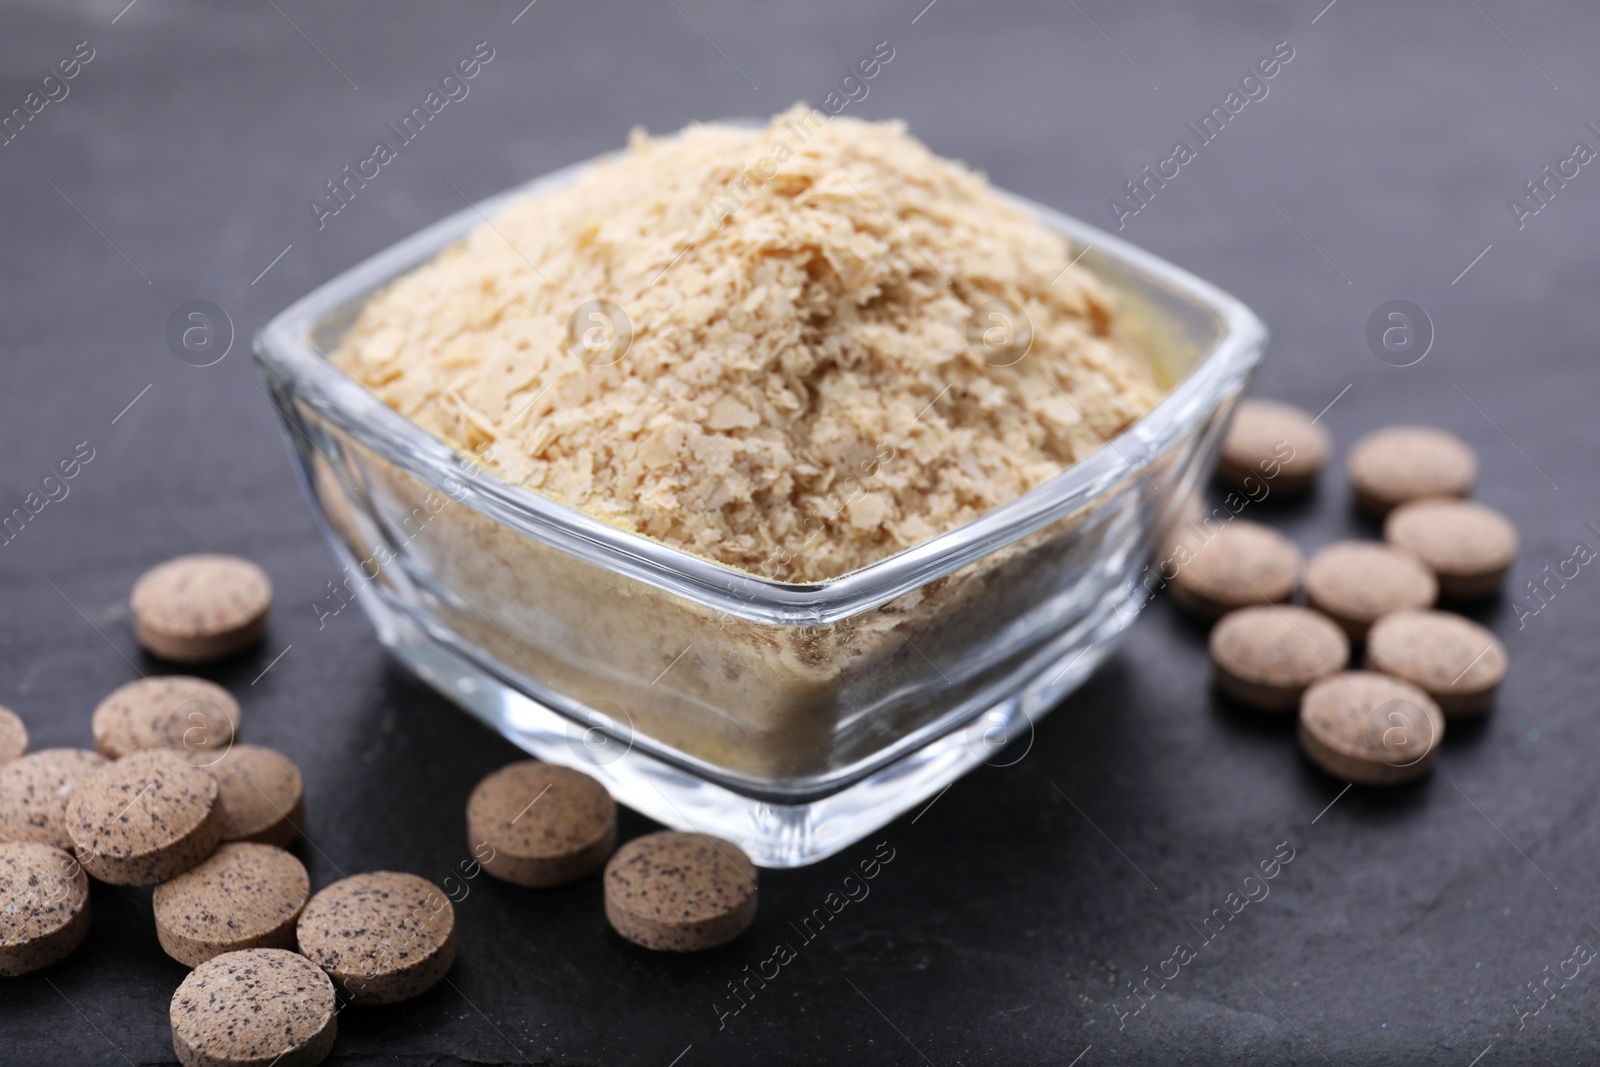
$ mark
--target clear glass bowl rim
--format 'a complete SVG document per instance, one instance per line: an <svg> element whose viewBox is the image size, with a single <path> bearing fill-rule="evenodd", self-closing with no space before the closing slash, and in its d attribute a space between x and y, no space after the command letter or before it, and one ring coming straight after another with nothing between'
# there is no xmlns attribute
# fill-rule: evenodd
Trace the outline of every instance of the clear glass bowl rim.
<svg viewBox="0 0 1600 1067"><path fill-rule="evenodd" d="M522 183L443 218L347 269L274 316L254 338L255 357L279 404L299 400L384 459L460 502L541 542L732 617L770 625L824 625L862 613L946 575L1092 503L1097 496L1139 474L1206 419L1253 370L1268 340L1266 325L1242 302L1189 272L1083 221L1002 190L995 190L1054 230L1131 274L1213 314L1222 329L1215 344L1155 408L1085 459L1028 493L972 521L846 575L817 583L789 583L766 578L706 559L612 525L568 505L499 479L390 407L314 349L312 331L460 239L513 200L539 194L569 182L608 153Z"/></svg>

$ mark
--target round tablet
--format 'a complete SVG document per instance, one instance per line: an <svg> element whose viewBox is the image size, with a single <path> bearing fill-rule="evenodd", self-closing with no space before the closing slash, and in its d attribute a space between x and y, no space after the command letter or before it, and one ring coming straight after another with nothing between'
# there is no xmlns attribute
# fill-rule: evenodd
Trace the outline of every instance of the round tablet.
<svg viewBox="0 0 1600 1067"><path fill-rule="evenodd" d="M79 858L90 875L106 883L125 885L145 885L165 881L194 867L211 854L220 842L225 819L216 781L207 771L189 765L175 753L160 749L134 753L93 772L74 790L67 806L66 825Z"/></svg>
<svg viewBox="0 0 1600 1067"><path fill-rule="evenodd" d="M1414 684L1430 695L1446 715L1475 715L1488 709L1509 665L1506 648L1491 631L1462 616L1438 611L1402 611L1383 617L1370 631L1367 642L1367 657L1370 668Z"/></svg>
<svg viewBox="0 0 1600 1067"><path fill-rule="evenodd" d="M1340 671L1349 663L1350 645L1345 633L1331 620L1317 612L1292 605L1273 605L1240 609L1226 615L1211 632L1209 641L1215 687L1239 702L1265 711L1294 711L1307 687L1326 676Z"/></svg>
<svg viewBox="0 0 1600 1067"><path fill-rule="evenodd" d="M1275 531L1256 523L1235 519L1216 529L1207 541L1198 537L1175 556L1171 566L1177 571L1171 585L1174 602L1187 611L1207 619L1217 618L1234 608L1289 600L1298 586L1303 558L1293 543Z"/></svg>
<svg viewBox="0 0 1600 1067"><path fill-rule="evenodd" d="M1432 607L1439 589L1431 572L1410 554L1375 541L1343 541L1326 546L1312 556L1307 567L1305 583L1308 605L1336 621L1354 642L1362 641L1373 622L1394 611Z"/></svg>
<svg viewBox="0 0 1600 1067"><path fill-rule="evenodd" d="M74 858L58 848L34 842L0 843L0 976L16 976L46 967L66 957L82 942L89 929L88 877Z"/></svg>
<svg viewBox="0 0 1600 1067"><path fill-rule="evenodd" d="M1290 404L1270 400L1250 399L1241 402L1236 408L1228 434L1222 445L1217 471L1219 481L1232 487L1248 489L1265 485L1271 493L1302 494L1312 486L1331 455L1332 439L1326 429L1314 421L1310 414Z"/></svg>
<svg viewBox="0 0 1600 1067"><path fill-rule="evenodd" d="M16 713L5 707L0 707L0 765L19 758L26 754L28 745L28 735L25 724Z"/></svg>
<svg viewBox="0 0 1600 1067"><path fill-rule="evenodd" d="M75 847L66 827L67 803L77 784L109 762L97 753L81 749L58 748L44 750L0 766L0 841L32 841L71 851Z"/></svg>
<svg viewBox="0 0 1600 1067"><path fill-rule="evenodd" d="M240 720L240 706L224 688L205 680L186 676L158 676L137 680L123 685L104 698L92 713L91 727L97 749L111 759L119 759L129 753L158 748L213 752L226 749L234 740Z"/></svg>
<svg viewBox="0 0 1600 1067"><path fill-rule="evenodd" d="M252 949L224 954L199 965L181 982L172 999L169 1013L175 1054L185 1067L312 1067L325 1061L335 1042L337 1009L335 991L327 975L301 955L280 949Z"/></svg>
<svg viewBox="0 0 1600 1067"><path fill-rule="evenodd" d="M240 841L224 844L201 864L154 888L153 905L159 942L168 955L192 968L223 953L252 948L295 948L295 924L310 896L309 878L300 860L278 847Z"/></svg>
<svg viewBox="0 0 1600 1067"><path fill-rule="evenodd" d="M419 876L395 872L374 872L348 877L317 892L301 915L297 928L299 948L305 956L324 969L356 1005L390 1004L420 995L441 980L455 960L457 944L454 914L450 901L439 888Z"/></svg>
<svg viewBox="0 0 1600 1067"><path fill-rule="evenodd" d="M1474 450L1454 434L1427 426L1398 426L1376 431L1361 438L1352 448L1347 461L1347 473L1355 492L1358 508L1378 519L1400 504L1427 497L1463 497L1470 493L1476 481L1478 465Z"/></svg>
<svg viewBox="0 0 1600 1067"><path fill-rule="evenodd" d="M1306 756L1335 778L1371 786L1393 785L1421 777L1429 771L1444 733L1445 721L1437 705L1426 693L1405 681L1370 672L1354 671L1326 678L1309 689L1302 700L1297 738Z"/></svg>
<svg viewBox="0 0 1600 1067"><path fill-rule="evenodd" d="M1515 527L1500 511L1472 501L1447 499L1425 499L1406 504L1391 512L1384 524L1385 541L1413 553L1432 569L1438 581L1441 597L1460 599L1490 596L1499 590L1519 549L1519 539Z"/></svg>
<svg viewBox="0 0 1600 1067"><path fill-rule="evenodd" d="M203 751L186 754L186 761L209 771L217 780L225 816L223 841L248 841L283 847L294 841L305 821L305 806L302 776L297 766L283 753L262 746L235 744L224 752Z"/></svg>
<svg viewBox="0 0 1600 1067"><path fill-rule="evenodd" d="M620 936L646 948L670 951L694 951L722 945L745 931L754 920L757 907L757 870L742 849L727 840L704 834L664 831L633 839L621 847L606 866L604 878L605 910L608 921Z"/></svg>
<svg viewBox="0 0 1600 1067"><path fill-rule="evenodd" d="M509 882L532 887L549 887L571 882L601 868L616 846L617 808L604 786L588 775L571 769L535 761L512 763L482 780L472 793L467 806L468 846L489 874ZM479 855L484 844L492 851L486 860Z"/></svg>
<svg viewBox="0 0 1600 1067"><path fill-rule="evenodd" d="M130 605L138 642L153 655L177 662L198 663L223 658L248 648L264 636L272 592L269 578L258 566L246 560L225 555L190 555L167 561L142 574L132 589Z"/></svg>

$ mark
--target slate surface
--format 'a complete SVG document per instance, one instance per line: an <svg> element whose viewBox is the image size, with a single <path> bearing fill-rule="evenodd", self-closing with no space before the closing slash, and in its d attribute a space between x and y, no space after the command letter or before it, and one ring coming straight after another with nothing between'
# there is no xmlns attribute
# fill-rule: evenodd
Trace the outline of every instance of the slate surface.
<svg viewBox="0 0 1600 1067"><path fill-rule="evenodd" d="M1600 148L1593 5L1476 3L1138 3L741 4L729 2L476 4L14 0L0 16L0 106L9 111L80 40L95 58L0 154L0 510L8 511L82 441L94 458L0 553L0 701L26 716L37 746L86 744L93 703L142 668L123 605L134 576L169 553L220 548L258 559L277 583L278 613L260 651L210 673L242 697L248 739L287 750L307 772L312 820L299 852L319 886L343 872L392 867L443 880L465 856L462 807L473 782L517 753L392 666L354 612L318 624L312 604L335 571L314 529L246 353L248 337L274 311L334 273L472 198L621 143L627 131L819 100L880 39L896 52L853 113L904 117L935 149L984 167L998 184L1105 224L1122 181L1171 154L1173 142L1280 40L1294 59L1133 218L1127 236L1234 291L1271 322L1276 342L1257 389L1319 411L1344 447L1367 428L1413 419L1450 427L1481 450L1481 498L1513 515L1525 536L1516 588L1596 533L1597 173L1585 166L1521 227L1506 201L1583 141ZM930 810L813 869L765 875L758 925L731 947L685 959L651 956L605 929L596 882L538 895L476 878L458 909L464 949L448 985L403 1008L345 1013L335 1059L342 1063L1375 1063L1595 1062L1600 974L1569 961L1577 942L1599 945L1596 698L1600 579L1585 566L1520 627L1515 597L1482 611L1511 649L1513 672L1488 723L1452 731L1431 779L1398 792L1341 791L1297 757L1288 723L1237 715L1207 693L1202 633L1158 601L1099 675L1042 724L1028 758L963 779ZM184 971L158 951L147 891L95 887L93 936L68 963L0 986L0 1061L17 1064L170 1062L165 1006ZM320 232L306 202L482 39L495 57L457 101ZM719 1030L731 982L759 964L880 840L894 853L864 900L850 905ZM1136 1016L1120 986L1163 962L1281 841L1296 850L1262 902L1250 905ZM1375 359L1364 334L1374 308L1396 298L1425 307L1437 335L1425 360L1401 369ZM196 369L168 351L166 319L192 298L225 307L239 336L220 364ZM1305 508L1259 511L1306 547L1365 533L1337 476ZM1528 984L1564 969L1542 1011Z"/></svg>

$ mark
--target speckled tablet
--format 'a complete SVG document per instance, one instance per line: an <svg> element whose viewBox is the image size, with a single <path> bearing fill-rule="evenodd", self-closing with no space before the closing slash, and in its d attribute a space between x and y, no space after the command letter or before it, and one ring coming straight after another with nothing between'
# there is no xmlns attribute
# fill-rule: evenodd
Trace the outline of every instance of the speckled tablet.
<svg viewBox="0 0 1600 1067"><path fill-rule="evenodd" d="M1305 690L1323 677L1343 670L1349 662L1350 642L1340 627L1321 613L1293 605L1272 605L1239 609L1226 615L1212 630L1209 640L1215 686L1221 691L1247 706L1270 711L1287 711L1296 709Z"/></svg>
<svg viewBox="0 0 1600 1067"><path fill-rule="evenodd" d="M43 750L0 766L0 841L33 841L72 851L75 847L66 827L66 812L68 800L79 782L109 762L100 754L82 749L55 748Z"/></svg>
<svg viewBox="0 0 1600 1067"><path fill-rule="evenodd" d="M1391 512L1384 524L1385 541L1416 555L1436 574L1442 598L1466 599L1493 595L1500 589L1520 547L1517 531L1509 519L1499 511L1475 502L1463 500L1429 499L1406 504Z"/></svg>
<svg viewBox="0 0 1600 1067"><path fill-rule="evenodd" d="M166 881L197 865L214 851L221 840L225 819L216 780L205 770L191 766L174 752L158 749L135 753L93 772L76 787L67 806L66 825L78 855L90 875L111 884L143 885Z"/></svg>
<svg viewBox="0 0 1600 1067"><path fill-rule="evenodd" d="M1438 586L1432 572L1411 554L1376 541L1345 541L1331 544L1313 554L1306 569L1305 585L1308 605L1339 623L1353 642L1363 641L1370 626L1384 615L1401 610L1430 608L1437 598Z"/></svg>
<svg viewBox="0 0 1600 1067"><path fill-rule="evenodd" d="M1223 443L1217 470L1217 480L1228 486L1248 489L1265 486L1269 494L1299 495L1310 489L1332 453L1332 437L1308 412L1289 404L1273 400L1249 399L1241 402L1235 410L1228 434Z"/></svg>
<svg viewBox="0 0 1600 1067"><path fill-rule="evenodd" d="M467 805L468 845L488 874L524 886L545 887L567 883L600 869L615 847L617 831L616 806L605 787L591 777L576 770L535 761L522 761L507 766L485 778L474 790Z"/></svg>
<svg viewBox="0 0 1600 1067"><path fill-rule="evenodd" d="M1475 452L1464 441L1447 431L1427 426L1396 426L1372 432L1359 439L1350 451L1346 468L1359 510L1381 520L1392 508L1411 501L1429 497L1464 497L1473 490L1479 468Z"/></svg>
<svg viewBox="0 0 1600 1067"><path fill-rule="evenodd" d="M1310 688L1302 699L1298 735L1300 746L1307 757L1335 778L1369 786L1393 785L1419 778L1429 772L1445 732L1445 719L1434 701L1419 688L1401 680L1366 671L1351 671L1327 678Z"/></svg>
<svg viewBox="0 0 1600 1067"><path fill-rule="evenodd" d="M184 1067L311 1067L325 1061L335 1043L337 1010L335 991L326 974L301 955L280 949L253 949L220 955L200 965L185 978L172 997L169 1013L174 1051Z"/></svg>
<svg viewBox="0 0 1600 1067"><path fill-rule="evenodd" d="M1264 526L1241 519L1233 519L1209 532L1209 540L1198 536L1187 542L1187 551L1175 556L1170 565L1176 569L1171 588L1173 599L1181 608L1205 619L1214 619L1238 607L1290 600L1298 586L1303 562L1299 549L1284 536Z"/></svg>
<svg viewBox="0 0 1600 1067"><path fill-rule="evenodd" d="M272 593L270 580L260 568L247 560L225 555L202 554L175 558L144 572L132 589L130 603L137 640L153 655L180 663L198 663L223 658L245 649L259 641L265 631Z"/></svg>
<svg viewBox="0 0 1600 1067"><path fill-rule="evenodd" d="M1440 611L1403 611L1386 616L1373 626L1367 641L1367 659L1372 669L1406 680L1427 692L1447 715L1477 715L1488 709L1508 668L1508 656L1504 645L1491 631L1462 616Z"/></svg>
<svg viewBox="0 0 1600 1067"><path fill-rule="evenodd" d="M302 776L297 766L283 753L262 746L235 744L225 752L199 752L186 755L187 762L206 768L217 780L226 817L223 841L249 841L285 847L297 837L305 821L305 805Z"/></svg>
<svg viewBox="0 0 1600 1067"><path fill-rule="evenodd" d="M109 758L119 759L133 752L161 748L198 752L216 752L226 749L235 739L240 720L240 707L227 690L211 682L188 676L174 675L143 678L121 686L103 699L93 712L91 727L97 749Z"/></svg>
<svg viewBox="0 0 1600 1067"><path fill-rule="evenodd" d="M325 970L352 1003L369 1005L390 1004L420 995L441 980L455 960L457 944L453 905L438 887L416 875L394 872L372 872L348 877L317 892L303 912L297 926L299 948L307 957Z"/></svg>
<svg viewBox="0 0 1600 1067"><path fill-rule="evenodd" d="M27 753L29 737L24 721L15 712L0 705L0 765L20 758Z"/></svg>
<svg viewBox="0 0 1600 1067"><path fill-rule="evenodd" d="M726 943L745 931L755 919L758 898L757 871L744 851L730 841L704 834L663 831L631 840L617 850L607 865L604 878L606 918L619 935L646 948L670 951L698 951Z"/></svg>
<svg viewBox="0 0 1600 1067"><path fill-rule="evenodd" d="M88 878L73 856L49 845L33 842L0 842L0 976L13 976L35 971L63 959L81 943L89 930Z"/></svg>
<svg viewBox="0 0 1600 1067"><path fill-rule="evenodd" d="M225 843L199 865L154 888L153 907L159 941L168 955L192 968L222 953L252 948L295 948L295 925L310 896L308 872L296 857L278 847L248 842Z"/></svg>

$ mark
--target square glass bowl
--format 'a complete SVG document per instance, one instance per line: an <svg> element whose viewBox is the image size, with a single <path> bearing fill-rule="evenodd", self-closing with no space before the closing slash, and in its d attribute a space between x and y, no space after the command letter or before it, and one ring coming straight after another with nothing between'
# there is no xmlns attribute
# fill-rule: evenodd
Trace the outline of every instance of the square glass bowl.
<svg viewBox="0 0 1600 1067"><path fill-rule="evenodd" d="M540 759L576 766L604 781L616 799L671 827L717 834L740 844L760 866L807 865L854 843L981 763L1007 765L1025 756L1036 721L1086 678L1134 618L1149 594L1141 572L1189 491L1210 474L1225 424L1267 343L1264 325L1241 303L1186 272L1085 223L1016 197L1008 198L1084 249L1079 264L1109 285L1170 391L1158 406L1088 458L1033 491L961 527L838 579L806 585L772 581L687 554L505 482L389 407L327 360L371 294L443 250L516 197L534 196L572 180L588 163L560 170L441 220L331 280L277 315L257 337L255 351L307 491L345 576L338 596L359 601L392 654L440 692Z"/></svg>

